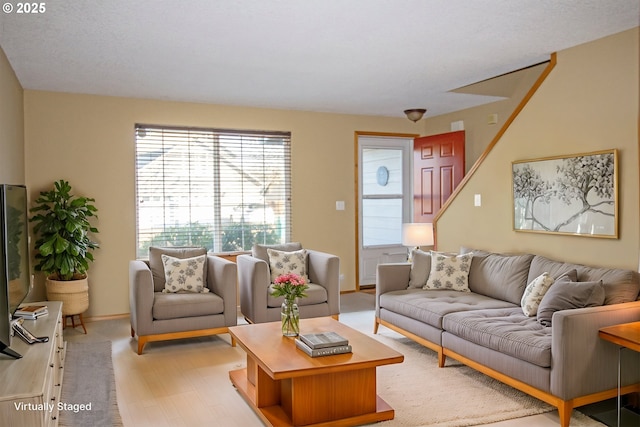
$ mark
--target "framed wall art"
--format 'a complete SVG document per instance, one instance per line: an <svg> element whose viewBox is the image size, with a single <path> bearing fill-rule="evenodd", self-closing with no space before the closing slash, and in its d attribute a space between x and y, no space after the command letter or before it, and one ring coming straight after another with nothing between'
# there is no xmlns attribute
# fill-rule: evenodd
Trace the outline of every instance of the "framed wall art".
<svg viewBox="0 0 640 427"><path fill-rule="evenodd" d="M606 238L618 238L618 199L617 149L603 151L530 160L513 161L512 166L513 194L513 225L515 231L546 233Z"/></svg>

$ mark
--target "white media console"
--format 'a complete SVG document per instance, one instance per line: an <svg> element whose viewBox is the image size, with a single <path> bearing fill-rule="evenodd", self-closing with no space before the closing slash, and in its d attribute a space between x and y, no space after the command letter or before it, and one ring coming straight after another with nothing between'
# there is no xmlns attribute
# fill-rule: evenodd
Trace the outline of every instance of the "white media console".
<svg viewBox="0 0 640 427"><path fill-rule="evenodd" d="M24 357L16 360L0 353L0 426L58 426L58 404L61 393L66 345L63 339L62 327L61 302L47 301L30 304L48 305L49 314L34 320L25 320L23 326L36 336L49 336L49 342L29 345L17 336L13 337L11 348Z"/></svg>

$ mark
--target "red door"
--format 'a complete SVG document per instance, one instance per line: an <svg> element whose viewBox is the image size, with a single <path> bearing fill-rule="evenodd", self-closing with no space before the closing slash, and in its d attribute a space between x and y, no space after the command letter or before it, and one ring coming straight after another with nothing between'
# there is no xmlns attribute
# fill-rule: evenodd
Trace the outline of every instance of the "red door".
<svg viewBox="0 0 640 427"><path fill-rule="evenodd" d="M460 182L464 176L465 162L464 148L465 144L465 130L448 133L423 137L414 139L414 222L433 222L434 217Z"/></svg>

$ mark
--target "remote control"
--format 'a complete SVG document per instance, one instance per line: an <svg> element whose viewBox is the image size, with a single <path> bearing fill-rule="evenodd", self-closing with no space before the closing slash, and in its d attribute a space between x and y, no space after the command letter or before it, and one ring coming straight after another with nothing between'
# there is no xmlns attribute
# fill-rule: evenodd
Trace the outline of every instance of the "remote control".
<svg viewBox="0 0 640 427"><path fill-rule="evenodd" d="M47 337L36 337L30 332L29 332L19 321L13 324L13 328L19 337L29 344L40 343L48 342L49 338Z"/></svg>

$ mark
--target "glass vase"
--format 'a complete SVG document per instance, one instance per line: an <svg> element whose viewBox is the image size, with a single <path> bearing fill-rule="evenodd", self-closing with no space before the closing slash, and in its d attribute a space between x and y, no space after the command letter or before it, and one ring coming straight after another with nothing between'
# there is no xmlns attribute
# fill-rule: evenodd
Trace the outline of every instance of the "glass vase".
<svg viewBox="0 0 640 427"><path fill-rule="evenodd" d="M283 336L292 337L298 336L300 331L299 326L299 312L298 305L296 304L294 299L285 299L281 307L281 320L282 324L281 327Z"/></svg>

